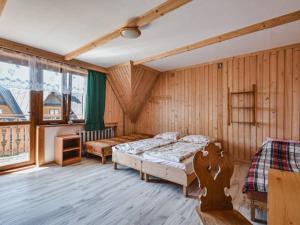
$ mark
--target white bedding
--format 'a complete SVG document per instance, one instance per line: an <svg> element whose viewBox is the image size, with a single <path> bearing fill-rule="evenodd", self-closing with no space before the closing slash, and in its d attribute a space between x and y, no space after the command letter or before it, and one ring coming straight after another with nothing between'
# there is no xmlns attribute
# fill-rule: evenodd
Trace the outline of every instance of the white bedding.
<svg viewBox="0 0 300 225"><path fill-rule="evenodd" d="M175 142L174 140L170 140L157 138L148 138L150 139L146 139L130 142L117 145L112 148L113 152L116 151L122 152L135 155L140 154L146 151L148 151L154 148L156 148L174 143Z"/></svg>
<svg viewBox="0 0 300 225"><path fill-rule="evenodd" d="M144 152L143 157L154 157L165 160L179 163L195 154L195 152L202 150L206 145L206 143L200 144L185 142L179 142L181 141L174 143L160 147L152 149L148 151Z"/></svg>
<svg viewBox="0 0 300 225"><path fill-rule="evenodd" d="M163 159L155 157L151 157L153 156L143 154L141 157L142 160L147 161L148 161L161 164L170 166L184 170L187 174L191 174L194 171L193 166L193 157L190 157L186 159L182 162L179 163L179 162L170 161Z"/></svg>

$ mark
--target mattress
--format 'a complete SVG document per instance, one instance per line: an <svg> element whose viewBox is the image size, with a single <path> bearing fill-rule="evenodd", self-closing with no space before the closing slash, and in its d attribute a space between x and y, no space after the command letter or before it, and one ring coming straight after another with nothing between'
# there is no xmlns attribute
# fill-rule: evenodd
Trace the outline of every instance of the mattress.
<svg viewBox="0 0 300 225"><path fill-rule="evenodd" d="M116 151L122 152L125 153L137 155L135 154L141 154L152 149L163 146L171 144L175 142L174 140L161 139L157 138L147 138L149 139L145 139L131 142L120 144L117 145L113 147L113 152Z"/></svg>
<svg viewBox="0 0 300 225"><path fill-rule="evenodd" d="M170 166L183 170L188 174L191 174L193 171L194 173L193 164L193 158L192 156L186 159L181 162L177 162L171 161L165 159L154 157L150 155L146 155L144 154L140 156L141 159L145 161L154 162L152 163L157 163Z"/></svg>
<svg viewBox="0 0 300 225"><path fill-rule="evenodd" d="M160 147L152 149L144 153L144 156L149 156L167 160L168 161L176 162L179 163L195 154L195 152L202 150L206 145L206 143L198 144L195 143L178 141L178 142L167 145Z"/></svg>

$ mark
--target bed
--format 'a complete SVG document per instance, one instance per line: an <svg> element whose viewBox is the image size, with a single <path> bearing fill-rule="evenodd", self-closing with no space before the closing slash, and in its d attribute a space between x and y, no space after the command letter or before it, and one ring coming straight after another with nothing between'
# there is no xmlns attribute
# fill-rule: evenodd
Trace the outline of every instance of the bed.
<svg viewBox="0 0 300 225"><path fill-rule="evenodd" d="M179 184L183 186L183 193L186 197L188 192L187 189L192 182L196 179L196 176L193 169L193 155L198 151L204 148L207 144L197 144L185 142L178 141L169 145L153 149L144 153L143 152L142 172L144 175L145 181L148 181L149 175L153 176Z"/></svg>
<svg viewBox="0 0 300 225"><path fill-rule="evenodd" d="M118 164L126 166L139 171L141 179L143 179L143 175L141 171L142 161L142 154L146 151L150 150L154 148L170 144L176 142L174 141L176 140L153 137L155 138L151 138L135 141L129 142L117 145L115 145L112 149L113 153L112 154L113 168L116 169Z"/></svg>
<svg viewBox="0 0 300 225"><path fill-rule="evenodd" d="M163 139L155 137L151 139L147 139L135 142L125 143L127 144L116 145L113 149L113 156L114 168L116 169L117 164L121 164L139 171L141 179L148 181L150 175L182 185L184 195L187 196L187 189L192 182L196 179L192 164L193 156L196 152L202 150L211 141L207 137L201 136L202 137L201 141L197 143L192 143L196 141L195 136L199 136L201 135L189 135L180 140L172 139Z"/></svg>
<svg viewBox="0 0 300 225"><path fill-rule="evenodd" d="M245 193L250 201L251 213L251 221L263 222L257 219L255 213L255 209L267 210L267 203L268 181L268 172L270 168L287 171L300 173L300 141L295 141L277 140L268 138L262 145L259 150L254 156L250 167L247 175L245 179L245 183L243 187L243 193Z"/></svg>
<svg viewBox="0 0 300 225"><path fill-rule="evenodd" d="M141 134L132 134L130 135L120 136L108 139L101 139L99 140L86 142L86 150L88 154L97 155L95 156L100 156L102 160L102 163L105 164L107 156L111 156L112 154L112 147L118 144L134 141L143 139L151 137L151 135Z"/></svg>

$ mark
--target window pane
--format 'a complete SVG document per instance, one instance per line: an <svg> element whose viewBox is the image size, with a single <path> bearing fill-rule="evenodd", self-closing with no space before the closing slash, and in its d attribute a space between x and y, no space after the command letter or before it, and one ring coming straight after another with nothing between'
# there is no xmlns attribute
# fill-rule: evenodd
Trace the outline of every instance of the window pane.
<svg viewBox="0 0 300 225"><path fill-rule="evenodd" d="M62 90L62 73L56 72L55 71L43 70L43 119L46 120L62 120L63 99Z"/></svg>
<svg viewBox="0 0 300 225"><path fill-rule="evenodd" d="M71 102L71 106L70 119L73 120L84 119L85 98L86 88L86 77L84 76L78 75L74 75L73 73L72 77L72 81Z"/></svg>
<svg viewBox="0 0 300 225"><path fill-rule="evenodd" d="M29 67L4 62L0 62L0 122L21 121L28 121L30 112L29 113L30 105L30 72Z"/></svg>

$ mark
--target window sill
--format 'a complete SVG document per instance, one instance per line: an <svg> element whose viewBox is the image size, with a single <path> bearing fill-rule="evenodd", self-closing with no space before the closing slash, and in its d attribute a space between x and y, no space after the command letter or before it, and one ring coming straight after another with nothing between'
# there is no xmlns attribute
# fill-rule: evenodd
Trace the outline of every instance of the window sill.
<svg viewBox="0 0 300 225"><path fill-rule="evenodd" d="M52 124L38 125L38 127L53 127L68 126L72 126L85 125L85 123L74 123L72 124Z"/></svg>

